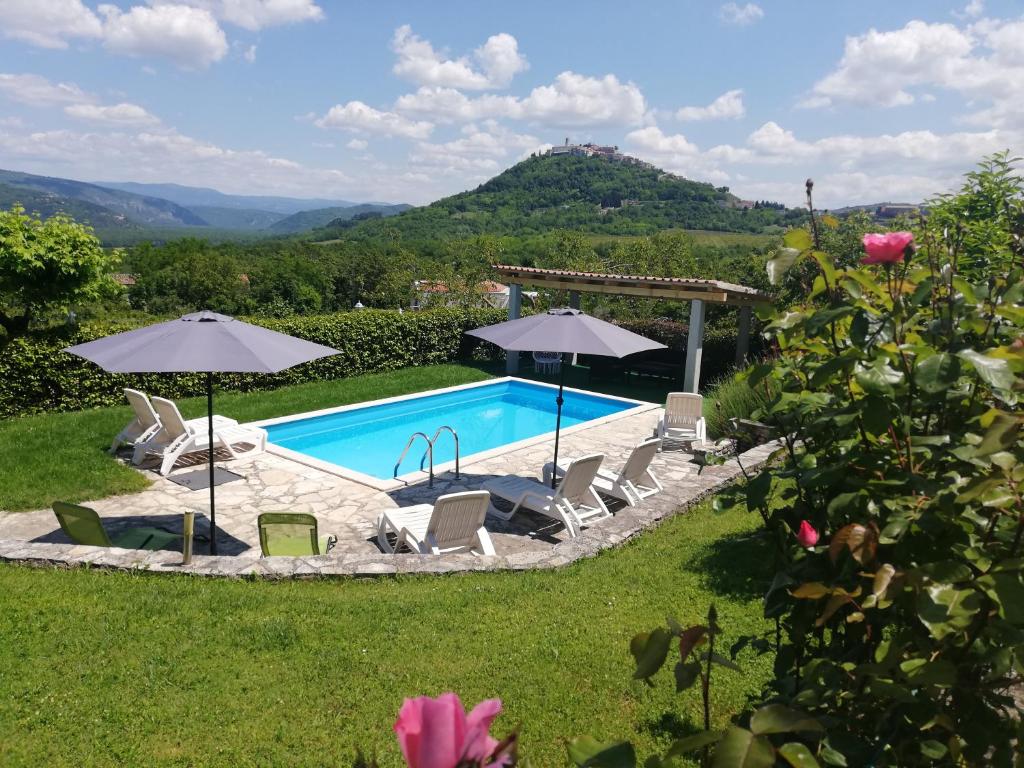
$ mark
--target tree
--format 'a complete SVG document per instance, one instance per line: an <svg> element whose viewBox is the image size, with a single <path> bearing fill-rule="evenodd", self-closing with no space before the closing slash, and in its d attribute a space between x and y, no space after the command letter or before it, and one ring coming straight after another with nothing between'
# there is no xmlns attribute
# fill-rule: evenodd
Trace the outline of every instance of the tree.
<svg viewBox="0 0 1024 768"><path fill-rule="evenodd" d="M104 251L90 227L76 222L68 215L58 214L44 221L37 216L26 215L23 207L16 205L8 211L0 211L0 323L9 334L23 333L32 321L46 309L65 309L76 301L99 298L104 291L114 286L109 274L119 261L118 253Z"/></svg>

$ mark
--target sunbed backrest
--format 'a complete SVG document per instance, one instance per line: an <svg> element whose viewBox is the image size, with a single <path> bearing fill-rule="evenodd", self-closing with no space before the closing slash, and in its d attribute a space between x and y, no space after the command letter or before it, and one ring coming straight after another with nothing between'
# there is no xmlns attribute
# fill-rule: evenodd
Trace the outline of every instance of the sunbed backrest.
<svg viewBox="0 0 1024 768"><path fill-rule="evenodd" d="M441 496L436 500L427 530L428 537L432 535L435 542L440 549L467 544L476 540L477 531L484 523L491 495L487 490L455 493Z"/></svg>
<svg viewBox="0 0 1024 768"><path fill-rule="evenodd" d="M53 509L62 530L77 544L108 547L113 546L96 512L90 508L58 501L53 503Z"/></svg>
<svg viewBox="0 0 1024 768"><path fill-rule="evenodd" d="M135 414L140 426L144 430L154 426L158 423L157 415L147 396L142 392L137 390L126 388L124 393Z"/></svg>
<svg viewBox="0 0 1024 768"><path fill-rule="evenodd" d="M257 521L261 550L264 556L284 555L297 556L322 554L319 550L318 526L316 517L310 514L281 512L281 513L261 513Z"/></svg>
<svg viewBox="0 0 1024 768"><path fill-rule="evenodd" d="M690 393L669 393L667 397L665 420L667 427L694 427L699 419L703 416L703 399L701 395Z"/></svg>
<svg viewBox="0 0 1024 768"><path fill-rule="evenodd" d="M578 458L571 463L558 490L560 495L572 502L588 492L604 458L603 454L592 454Z"/></svg>
<svg viewBox="0 0 1024 768"><path fill-rule="evenodd" d="M625 481L635 482L640 479L648 469L651 462L661 445L661 440L654 438L644 441L636 446L629 457L621 472L621 476Z"/></svg>
<svg viewBox="0 0 1024 768"><path fill-rule="evenodd" d="M165 433L171 438L176 438L187 433L187 429L180 413L176 405L173 401L158 397L152 397L152 404L157 413Z"/></svg>

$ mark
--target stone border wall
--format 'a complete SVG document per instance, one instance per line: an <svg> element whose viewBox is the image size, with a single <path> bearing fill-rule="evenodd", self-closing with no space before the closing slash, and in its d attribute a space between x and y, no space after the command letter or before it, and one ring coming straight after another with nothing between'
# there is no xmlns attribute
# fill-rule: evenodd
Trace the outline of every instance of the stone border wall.
<svg viewBox="0 0 1024 768"><path fill-rule="evenodd" d="M666 519L682 512L740 478L741 471L735 459L724 464L704 468L702 475L717 480L695 496L680 499L668 485L663 492L646 500L639 506L585 529L579 537L558 543L549 550L525 552L504 556L388 554L329 554L320 556L263 558L256 554L233 556L194 555L190 565L181 564L181 553L170 551L145 552L138 550L0 539L0 561L40 567L89 567L132 572L177 573L211 577L276 579L330 577L372 577L403 573L424 574L513 571L558 568L617 546ZM775 442L752 448L738 458L747 472L761 468L778 446Z"/></svg>

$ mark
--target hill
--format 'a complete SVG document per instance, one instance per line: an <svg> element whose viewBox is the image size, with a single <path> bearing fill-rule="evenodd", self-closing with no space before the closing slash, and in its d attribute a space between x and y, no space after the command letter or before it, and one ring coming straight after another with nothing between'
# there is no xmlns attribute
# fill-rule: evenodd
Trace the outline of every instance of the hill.
<svg viewBox="0 0 1024 768"><path fill-rule="evenodd" d="M387 232L397 233L406 242L427 242L486 234L528 236L556 229L571 229L608 235L646 235L672 228L759 233L799 216L799 212L768 208L747 209L728 189L682 178L652 167L616 162L600 157L535 156L520 162L477 188L392 217L385 222L373 220L351 225L341 221L314 233L314 240L380 238Z"/></svg>
<svg viewBox="0 0 1024 768"><path fill-rule="evenodd" d="M266 230L289 215L267 210L199 205L193 205L189 209L202 218L210 227L249 232L258 232Z"/></svg>
<svg viewBox="0 0 1024 768"><path fill-rule="evenodd" d="M390 217L411 209L412 207L404 204L392 205L370 204L360 204L346 207L331 207L302 211L277 221L267 228L275 234L295 234L332 225L337 225L354 219L367 218L377 213L378 217Z"/></svg>
<svg viewBox="0 0 1024 768"><path fill-rule="evenodd" d="M172 226L206 226L207 222L190 210L168 200L110 189L92 184L60 178L40 176L12 171L0 170L0 184L19 190L26 190L36 193L36 200L51 200L55 205L60 201L61 209L73 214L71 209L72 201L106 209L110 215L102 215L93 207L91 217L84 219L98 229L104 226L128 226L132 224L163 227Z"/></svg>
<svg viewBox="0 0 1024 768"><path fill-rule="evenodd" d="M153 184L130 182L95 182L96 186L166 199L188 208L199 206L238 209L246 209L276 213L286 216L302 211L330 207L348 207L360 204L343 200L313 198L309 199L274 196L230 195L211 188L193 187L169 183Z"/></svg>

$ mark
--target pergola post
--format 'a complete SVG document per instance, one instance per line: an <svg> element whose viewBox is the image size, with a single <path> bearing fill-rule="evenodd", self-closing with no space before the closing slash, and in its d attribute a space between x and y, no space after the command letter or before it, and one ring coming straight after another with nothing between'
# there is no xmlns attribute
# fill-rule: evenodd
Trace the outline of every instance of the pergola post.
<svg viewBox="0 0 1024 768"><path fill-rule="evenodd" d="M737 368L745 367L749 351L749 338L750 332L752 308L748 305L740 306L739 315L739 325L738 332L735 364Z"/></svg>
<svg viewBox="0 0 1024 768"><path fill-rule="evenodd" d="M687 350L684 373L684 391L697 394L699 387L704 330L704 301L696 299L691 302L690 314L688 326Z"/></svg>
<svg viewBox="0 0 1024 768"><path fill-rule="evenodd" d="M573 309L580 309L580 291L569 291L569 307Z"/></svg>
<svg viewBox="0 0 1024 768"><path fill-rule="evenodd" d="M518 283L509 283L508 318L510 320L518 319L521 313L522 285ZM506 354L506 373L511 376L518 373L519 365L519 351L508 351Z"/></svg>

